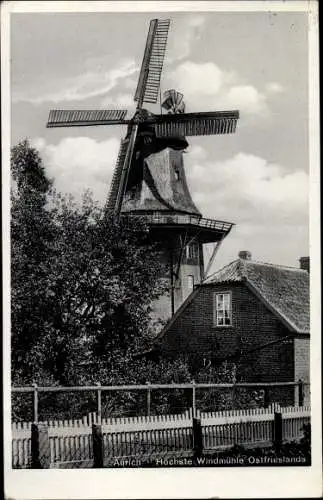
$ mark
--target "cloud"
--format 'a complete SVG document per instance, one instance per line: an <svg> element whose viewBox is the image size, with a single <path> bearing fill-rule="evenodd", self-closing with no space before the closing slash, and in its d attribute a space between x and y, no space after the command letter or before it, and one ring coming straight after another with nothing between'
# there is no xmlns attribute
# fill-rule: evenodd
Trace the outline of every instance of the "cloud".
<svg viewBox="0 0 323 500"><path fill-rule="evenodd" d="M123 84L124 89L129 90L131 91L133 95L135 94L135 90L137 86L138 80L132 77L129 77L124 79ZM139 69L138 70L139 72Z"/></svg>
<svg viewBox="0 0 323 500"><path fill-rule="evenodd" d="M189 155L189 158L190 162L197 161L204 161L207 157L207 153L204 148L199 145L195 145L189 146L189 148L187 151Z"/></svg>
<svg viewBox="0 0 323 500"><path fill-rule="evenodd" d="M269 93L273 93L273 94L285 92L285 89L280 83L276 82L269 82L266 86L266 91Z"/></svg>
<svg viewBox="0 0 323 500"><path fill-rule="evenodd" d="M222 161L213 161L209 158L206 149L194 144L184 158L187 178L194 200L200 208L204 216L235 221L245 224L284 224L295 225L307 222L308 212L308 175L303 171L289 172L283 165L272 163L261 157L241 152L232 157ZM68 137L61 140L57 145L49 144L42 138L35 138L32 143L40 152L49 176L54 179L58 189L78 196L87 188L92 189L97 200L103 201L107 195L119 148L119 139L114 137L100 142L87 137Z"/></svg>
<svg viewBox="0 0 323 500"><path fill-rule="evenodd" d="M188 181L194 200L204 216L237 222L241 224L276 225L280 226L284 224L295 226L299 224L307 224L308 214L308 175L303 171L290 172L282 165L269 162L265 159L254 155L241 152L232 157L222 161L211 161L202 146L191 146L189 153L184 158ZM65 192L70 192L78 197L86 188L90 188L99 201L104 201L107 195L119 147L119 139L113 138L100 142L86 137L66 137L56 145L48 144L41 138L34 139L33 145L39 149L49 176L54 178L58 189Z"/></svg>
<svg viewBox="0 0 323 500"><path fill-rule="evenodd" d="M34 138L31 142L32 147L36 148L39 151L43 150L46 146L46 142L44 138L40 137L36 138Z"/></svg>
<svg viewBox="0 0 323 500"><path fill-rule="evenodd" d="M167 60L169 64L184 59L188 57L195 42L200 38L205 22L205 18L203 15L195 14L194 15L186 16L182 21L178 20L176 23L176 27L173 31L172 28L169 33L167 54Z"/></svg>
<svg viewBox="0 0 323 500"><path fill-rule="evenodd" d="M100 104L102 107L112 106L114 108L125 108L129 109L134 110L136 105L134 101L134 96L129 93L121 93L114 96L113 95L109 95L102 99L102 100Z"/></svg>
<svg viewBox="0 0 323 500"><path fill-rule="evenodd" d="M39 82L39 85L35 86L34 85L19 92L13 92L13 102L25 101L38 104L48 101L56 103L63 102L81 101L90 98L104 95L121 84L123 80L136 73L138 69L133 60L125 59L117 64L114 68L109 71L100 70L102 66L96 66L83 73L76 75L72 77L57 79L49 84Z"/></svg>
<svg viewBox="0 0 323 500"><path fill-rule="evenodd" d="M124 58L115 63L111 70L107 71L104 69L111 67L111 54L103 57L91 57L84 60L81 68L79 64L66 69L66 73L69 72L68 76L56 74L54 78L46 78L41 74L24 86L13 85L12 94L12 102L29 102L35 104L46 102L60 103L80 101L107 94L117 87L121 87L132 94L134 94L137 83L139 68L134 59ZM172 59L168 58L168 62L181 60L189 56L193 44L199 39L205 20L204 16L196 15L185 16L185 20L180 21L174 30L170 30L170 37L168 45L167 54L171 54Z"/></svg>
<svg viewBox="0 0 323 500"><path fill-rule="evenodd" d="M218 93L225 81L225 73L217 66L213 62L198 63L187 61L178 66L178 67L173 73L172 77L184 92L188 98L198 95L207 96L213 96Z"/></svg>
<svg viewBox="0 0 323 500"><path fill-rule="evenodd" d="M249 85L232 86L222 100L227 103L227 105L235 109L239 109L245 113L255 114L257 115L266 113L268 109L265 95L257 90L253 85Z"/></svg>
<svg viewBox="0 0 323 500"><path fill-rule="evenodd" d="M288 172L284 166L269 162L263 158L242 152L224 161L213 162L209 160L201 162L186 156L188 165L187 172L189 185L194 186L194 200L206 216L235 221L245 224L281 225L286 224L294 226L302 223L307 224L308 212L308 175L302 171Z"/></svg>
<svg viewBox="0 0 323 500"><path fill-rule="evenodd" d="M289 265L297 265L297 257L308 252L308 175L302 171L289 172L283 165L272 163L261 157L241 152L223 161L212 161L204 148L199 145L192 145L184 159L188 185L194 200L204 217L231 221L236 224L217 255L215 267L219 267L236 258L238 250L251 250L255 259ZM103 204L107 197L119 147L119 139L113 138L101 142L85 137L69 137L60 141L57 145L49 144L42 138L34 138L33 145L39 149L49 176L55 179L55 185L60 192L72 193L78 200L86 188L92 189L95 198ZM210 257L211 248L206 250L206 257Z"/></svg>
<svg viewBox="0 0 323 500"><path fill-rule="evenodd" d="M173 86L184 94L184 99L186 103L187 111L215 110L231 108L241 110L245 116L266 116L270 113L269 100L274 94L279 94L285 90L278 82L271 82L266 85L264 89L259 89L249 82L245 82L242 76L233 71L223 70L213 62L198 63L191 61L185 61L178 66L169 76L167 82L169 86Z"/></svg>
<svg viewBox="0 0 323 500"><path fill-rule="evenodd" d="M298 259L300 255L308 253L308 175L302 171L288 172L283 165L272 163L261 157L241 152L223 161L215 162L205 157L199 147L191 157L189 153L185 157L186 173L189 187L194 201L204 217L220 220L230 221L236 224L220 248L211 272L237 258L239 250L250 250L255 260L298 266ZM205 262L210 258L213 245L208 245L205 249Z"/></svg>
<svg viewBox="0 0 323 500"><path fill-rule="evenodd" d="M73 194L79 200L85 189L91 189L95 198L100 202L104 203L108 195L110 183L114 168L119 148L119 139L113 138L101 142L85 137L67 137L60 141L57 145L47 144L43 138L37 138L32 141L33 145L39 149L42 158L49 177L54 179L55 187L61 192Z"/></svg>

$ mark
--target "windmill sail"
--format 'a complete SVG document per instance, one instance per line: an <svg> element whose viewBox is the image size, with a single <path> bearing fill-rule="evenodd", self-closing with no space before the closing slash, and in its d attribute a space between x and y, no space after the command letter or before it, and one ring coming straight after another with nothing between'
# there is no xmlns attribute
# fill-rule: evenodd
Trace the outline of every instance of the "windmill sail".
<svg viewBox="0 0 323 500"><path fill-rule="evenodd" d="M170 21L169 19L165 20L154 19L150 23L143 60L140 73L134 100L138 102L137 108L141 109L143 102L156 103L158 95L161 74L167 42L167 38ZM113 210L115 215L119 215L130 169L136 141L138 129L138 124L130 124L129 139L124 141L121 146L111 185L109 198L107 205L107 210Z"/></svg>
<svg viewBox="0 0 323 500"><path fill-rule="evenodd" d="M56 127L79 126L102 125L107 125L126 124L129 122L125 118L127 110L50 110L47 126L49 128Z"/></svg>
<svg viewBox="0 0 323 500"><path fill-rule="evenodd" d="M169 19L163 20L155 19L151 21L147 38L145 50L134 100L138 102L138 107L141 107L143 102L150 103L156 103L158 98L161 74L166 48L168 32L170 23Z"/></svg>
<svg viewBox="0 0 323 500"><path fill-rule="evenodd" d="M122 141L112 181L109 199L107 205L107 209L112 210L117 217L120 214L122 202L127 182L137 136L138 129L138 125L132 125L129 138Z"/></svg>
<svg viewBox="0 0 323 500"><path fill-rule="evenodd" d="M239 111L231 111L227 112L212 112L190 113L186 113L170 115L158 115L154 117L154 126L157 137L188 136L227 134L234 133L239 115Z"/></svg>
<svg viewBox="0 0 323 500"><path fill-rule="evenodd" d="M122 171L125 160L128 144L129 140L123 139L125 140L121 140L120 147L115 167L113 175L110 186L110 190L106 207L109 211L113 210L115 206L118 195Z"/></svg>

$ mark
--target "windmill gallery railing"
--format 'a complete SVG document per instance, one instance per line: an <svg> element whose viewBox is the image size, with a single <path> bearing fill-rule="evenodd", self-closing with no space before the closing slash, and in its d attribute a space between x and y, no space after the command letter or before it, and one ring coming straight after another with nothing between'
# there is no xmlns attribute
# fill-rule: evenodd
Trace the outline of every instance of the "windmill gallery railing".
<svg viewBox="0 0 323 500"><path fill-rule="evenodd" d="M131 213L132 217L135 217L142 221L151 225L162 225L193 226L228 232L234 224L229 222L205 218L192 215L188 215L170 214L164 215L159 212L157 213L148 214L140 215L142 214L135 215L137 214ZM126 213L122 214L126 216Z"/></svg>

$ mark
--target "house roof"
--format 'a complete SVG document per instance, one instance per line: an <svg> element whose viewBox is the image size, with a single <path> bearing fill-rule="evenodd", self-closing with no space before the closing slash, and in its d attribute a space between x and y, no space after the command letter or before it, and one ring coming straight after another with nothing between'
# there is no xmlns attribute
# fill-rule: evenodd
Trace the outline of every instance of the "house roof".
<svg viewBox="0 0 323 500"><path fill-rule="evenodd" d="M209 285L221 283L240 282L244 281L249 287L290 329L299 333L309 333L310 327L309 308L310 304L309 293L309 273L302 269L282 266L242 259L237 259L215 273L204 282L204 285Z"/></svg>

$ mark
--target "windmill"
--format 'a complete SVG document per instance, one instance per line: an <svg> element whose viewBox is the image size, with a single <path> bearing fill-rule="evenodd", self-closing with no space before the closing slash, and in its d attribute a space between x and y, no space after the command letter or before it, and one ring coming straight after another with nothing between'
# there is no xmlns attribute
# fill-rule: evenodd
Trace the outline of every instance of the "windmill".
<svg viewBox="0 0 323 500"><path fill-rule="evenodd" d="M107 201L106 209L116 217L123 215L143 218L148 223L153 239L165 242L165 259L169 262L171 314L175 312L195 285L204 279L203 243L216 243L209 264L213 262L215 254L224 238L230 231L234 224L204 218L195 206L188 189L183 163L183 151L189 146L185 137L235 133L239 111L221 111L186 113L182 94L173 89L165 91L161 108L166 112L159 114L155 114L144 108L143 104L155 104L160 96L160 83L167 42L170 20L152 19L150 24L134 100L137 104L134 116L128 119L126 110L50 110L47 127L72 127L106 125L127 125L127 133L121 143ZM169 306L165 301L159 307L159 316L168 316Z"/></svg>

